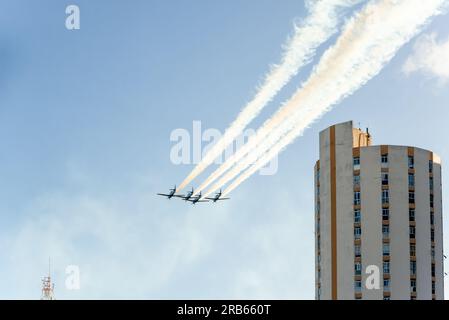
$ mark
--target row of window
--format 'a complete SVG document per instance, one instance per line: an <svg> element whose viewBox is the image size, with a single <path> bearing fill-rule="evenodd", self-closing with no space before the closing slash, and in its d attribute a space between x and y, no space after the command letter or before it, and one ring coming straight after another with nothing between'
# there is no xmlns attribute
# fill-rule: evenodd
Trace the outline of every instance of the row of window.
<svg viewBox="0 0 449 320"><path fill-rule="evenodd" d="M389 240L390 232L390 228L389 221L390 217L389 200L389 189L382 189L382 204L387 206L382 209L382 221L383 219L382 228L382 234L383 240L388 242L383 242L382 251L383 256L389 259L383 262L384 289L383 300L390 300L390 295L385 294L390 291L390 260L389 262L390 254L390 238ZM382 173L382 185L384 186L389 184L388 173Z"/></svg>
<svg viewBox="0 0 449 320"><path fill-rule="evenodd" d="M416 245L411 240L416 238L416 227L412 224L415 219L415 214L413 211L413 222L410 218L410 210L413 209L410 205L415 203L414 192L409 192L409 236L410 242L409 246L410 256L410 296L411 300L415 299L417 290L416 283ZM409 173L408 178L409 176L409 186L411 181L415 181L415 177L414 173ZM409 169L410 167L410 159L413 159L413 157L409 156Z"/></svg>
<svg viewBox="0 0 449 320"><path fill-rule="evenodd" d="M414 156L408 156L408 168L411 169L415 169L415 161ZM360 157L358 156L354 157L353 158L353 166L358 169L359 168L361 163L360 161ZM389 160L388 154L382 154L381 157L381 163L385 165L386 164L388 164ZM433 161L431 160L429 160L429 173L433 173Z"/></svg>
<svg viewBox="0 0 449 320"><path fill-rule="evenodd" d="M381 204L386 205L390 203L390 194L389 189L383 189L381 195ZM361 192L359 191L354 191L354 195L353 204L357 206L362 204L361 203ZM411 191L410 191L408 195L408 200L409 204L415 204L415 192ZM434 203L434 199L432 193L430 196L430 205L433 209Z"/></svg>
<svg viewBox="0 0 449 320"><path fill-rule="evenodd" d="M355 228L354 226L354 236L356 240L358 240L362 237L361 236L362 231L360 226L356 226ZM382 232L384 240L385 239L389 237L389 225L385 225L385 223L382 227ZM409 233L410 239L415 239L416 229L416 227L412 225L410 225L409 228ZM434 241L434 232L432 229L431 234L431 241Z"/></svg>
<svg viewBox="0 0 449 320"><path fill-rule="evenodd" d="M359 208L354 207L354 274L355 278L354 281L355 299L362 299L361 291L362 291L361 277L362 269L362 257L360 241L361 235L361 212ZM354 192L354 205L360 205L361 201L360 192ZM354 175L354 189L360 186L360 175ZM360 161L360 158L357 160Z"/></svg>
<svg viewBox="0 0 449 320"><path fill-rule="evenodd" d="M436 293L436 287L435 280L434 280L436 276L435 259L435 236L434 227L435 229L434 221L435 223L433 208L434 210L434 199L433 195L434 189L434 182L432 172L433 174L433 162L431 159L429 162L429 177L430 199L430 212L431 234L431 267L432 285L431 289L432 291L433 299L435 298L434 296Z"/></svg>
<svg viewBox="0 0 449 320"><path fill-rule="evenodd" d="M389 184L389 173L385 172L381 172L381 182L382 186L388 186ZM413 173L409 173L408 176L408 184L409 188L414 188L415 186L415 176ZM360 187L360 183L361 179L359 174L353 176L353 181L354 187ZM432 176L429 180L429 188L432 193L433 189L433 180Z"/></svg>
<svg viewBox="0 0 449 320"><path fill-rule="evenodd" d="M414 169L415 165L414 167L415 160L414 162L414 156L408 156L408 168L410 169ZM388 154L382 154L381 157L381 163L384 164L388 164L389 160ZM354 157L353 158L353 163L354 167L360 166L360 157L358 156ZM430 161L429 164L429 172L432 172L433 166L434 165L430 166Z"/></svg>

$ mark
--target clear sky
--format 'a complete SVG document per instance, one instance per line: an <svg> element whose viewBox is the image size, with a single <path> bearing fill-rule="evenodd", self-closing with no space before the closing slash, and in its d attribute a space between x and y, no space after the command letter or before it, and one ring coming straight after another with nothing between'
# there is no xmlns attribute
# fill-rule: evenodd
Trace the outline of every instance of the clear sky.
<svg viewBox="0 0 449 320"><path fill-rule="evenodd" d="M180 127L192 132L193 120L200 120L203 129L214 128L223 131L252 96L271 64L278 62L287 36L292 34L293 24L305 15L304 2L295 0L211 1L76 0L68 1L0 0L0 298L40 298L40 279L47 273L48 256L51 257L56 297L60 299L96 298L269 298L314 299L314 246L313 167L318 155L318 132L332 124L348 120L369 128L376 144L412 145L432 150L443 158L443 206L449 209L449 170L444 165L449 157L449 91L448 74L437 71L448 66L419 67L420 47L413 38L379 75L312 126L305 134L280 155L278 173L272 176L254 175L231 194L232 200L215 205L188 205L179 201L169 201L155 195L182 181L194 165L174 165L170 160L171 132ZM449 57L449 51L437 45L449 41L449 15L436 17L417 39L423 45L433 44ZM306 79L310 71L309 65L301 71L250 127L255 128ZM65 27L65 7L70 4L77 4L81 11L81 30L68 31ZM66 265L78 265L81 272L81 289L72 291L65 289ZM408 58L416 62L415 68L404 67ZM334 42L333 38L320 49L320 53ZM445 236L445 248L449 247L448 231ZM444 228L449 231L449 222L445 218Z"/></svg>

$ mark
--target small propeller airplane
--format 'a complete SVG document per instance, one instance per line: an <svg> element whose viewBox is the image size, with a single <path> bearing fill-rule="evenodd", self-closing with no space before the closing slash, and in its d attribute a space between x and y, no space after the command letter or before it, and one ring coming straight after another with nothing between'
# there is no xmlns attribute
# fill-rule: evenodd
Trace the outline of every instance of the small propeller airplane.
<svg viewBox="0 0 449 320"><path fill-rule="evenodd" d="M201 200L201 191L197 196L190 198L192 199L186 200L192 203L194 205L199 202L209 202L209 200Z"/></svg>
<svg viewBox="0 0 449 320"><path fill-rule="evenodd" d="M221 196L222 194L222 190L220 189L221 190L217 193L216 193L215 197L211 198L207 197L205 198L214 202L214 203L221 200L228 200L231 198L222 198Z"/></svg>
<svg viewBox="0 0 449 320"><path fill-rule="evenodd" d="M158 193L156 194L158 195L167 197L167 199L170 199L174 197L185 197L182 195L177 195L175 194L176 190L176 184L173 189L169 189L169 193L168 194Z"/></svg>
<svg viewBox="0 0 449 320"><path fill-rule="evenodd" d="M194 195L194 190L192 186L192 190L188 192L187 193L186 195L181 197L183 200L188 201L191 199L192 199L193 193Z"/></svg>

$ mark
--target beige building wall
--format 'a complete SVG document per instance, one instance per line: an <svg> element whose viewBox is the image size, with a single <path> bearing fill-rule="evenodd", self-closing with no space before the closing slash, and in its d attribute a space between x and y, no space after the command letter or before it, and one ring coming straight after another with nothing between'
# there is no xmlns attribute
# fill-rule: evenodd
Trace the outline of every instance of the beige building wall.
<svg viewBox="0 0 449 320"><path fill-rule="evenodd" d="M432 287L431 264L431 233L430 214L431 210L430 205L429 168L429 161L431 158L431 153L425 150L414 148L415 170L415 191L416 207L415 211L416 229L416 246L417 282L417 299L428 300L432 299Z"/></svg>
<svg viewBox="0 0 449 320"><path fill-rule="evenodd" d="M380 147L367 147L360 150L361 201L361 218L362 238L361 243L362 253L361 257L362 263L362 284L366 283L367 275L364 271L368 265L377 265L381 271L382 261L382 226L381 181L380 151ZM365 299L382 299L382 280L380 283L380 289L375 289L367 290L366 286L362 285L362 297Z"/></svg>
<svg viewBox="0 0 449 320"><path fill-rule="evenodd" d="M330 128L320 133L320 172L319 176L320 188L320 218L319 222L320 226L320 232L316 242L319 238L321 257L321 262L318 267L321 275L319 281L321 289L320 299L324 299L327 300L332 298L332 278L331 274L332 270L331 249L331 227L330 214L321 214L324 212L326 213L331 211L330 194L330 186L331 182L330 173Z"/></svg>
<svg viewBox="0 0 449 320"><path fill-rule="evenodd" d="M337 246L336 250L337 262L337 295L340 300L354 299L354 248L353 244L354 238L354 227L353 229L354 216L352 207L353 203L353 166L352 162L353 136L353 131L352 126L344 125L335 125L336 177L336 230ZM337 257L352 257L352 259L340 259Z"/></svg>
<svg viewBox="0 0 449 320"><path fill-rule="evenodd" d="M436 275L436 299L440 300L444 299L444 274L443 243L443 226L442 203L442 190L441 167L441 161L437 156L433 155L433 173L435 190L434 194L435 210L434 214L435 224L435 253Z"/></svg>
<svg viewBox="0 0 449 320"><path fill-rule="evenodd" d="M390 235L391 256L390 277L391 299L396 300L410 300L410 275L408 271L410 266L409 214L408 193L408 148L393 146L388 146L389 161L390 197L395 200L390 203Z"/></svg>
<svg viewBox="0 0 449 320"><path fill-rule="evenodd" d="M315 167L316 235L316 299L323 299L438 299L443 299L443 268L441 178L440 159L430 151L406 146L371 146L371 136L353 127L351 121L330 127L320 133L320 158ZM365 286L369 275L365 271L368 266L377 266L380 272L380 285L378 289L370 289ZM430 203L430 179L433 179L434 209ZM389 190L388 203L382 203L382 190ZM361 240L355 240L354 232L357 227L361 227ZM357 206L354 202L355 192L360 192L361 204ZM355 222L354 213L357 208L361 213L361 222ZM355 244L361 244L361 257L355 256ZM360 262L362 266L361 276L355 273L355 264ZM382 185L382 174L388 174L388 184ZM411 264L416 260L416 275L411 274ZM388 218L382 218L382 209L390 210ZM415 218L410 220L409 209L415 209ZM414 176L414 185L409 187L409 174ZM388 163L382 163L381 158L384 153L388 156ZM360 175L360 185L354 186L354 178ZM353 163L355 157L360 158L360 165L355 167ZM413 168L409 168L409 156L413 157L414 163ZM414 204L409 201L409 193L415 194ZM433 227L436 241L431 242L431 231ZM416 280L416 293L412 291L411 283ZM410 236L411 227L415 228L415 238ZM389 264L389 272L383 270L384 263ZM432 210L434 214L434 225L430 224ZM360 290L354 288L360 280L362 285ZM415 254L410 253L412 244L416 247ZM432 262L435 266L435 276L432 278ZM435 248L435 259L432 258L432 244ZM435 294L432 293L432 280L435 284ZM383 228L388 227L389 233L383 234ZM434 163L429 170L429 161L433 159ZM390 250L383 253L384 246Z"/></svg>

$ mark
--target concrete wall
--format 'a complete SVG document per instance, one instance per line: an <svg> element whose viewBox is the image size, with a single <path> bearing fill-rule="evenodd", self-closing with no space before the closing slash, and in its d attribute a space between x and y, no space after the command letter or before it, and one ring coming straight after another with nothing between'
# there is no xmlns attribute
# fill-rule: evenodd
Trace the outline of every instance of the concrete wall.
<svg viewBox="0 0 449 320"><path fill-rule="evenodd" d="M442 202L442 184L441 165L439 159L437 160L434 155L433 177L434 175L434 193L435 213L434 211L435 219L435 251L436 273L436 299L444 299L444 275L443 242L443 225Z"/></svg>
<svg viewBox="0 0 449 320"><path fill-rule="evenodd" d="M431 157L431 153L425 150L414 148L415 172L415 195L416 207L415 211L416 229L416 244L417 284L417 299L426 300L432 299L431 259L431 249L430 198L429 175L429 160Z"/></svg>
<svg viewBox="0 0 449 320"><path fill-rule="evenodd" d="M336 125L335 129L336 151L336 174L337 222L337 276L338 274L337 287L338 299L343 300L354 299L354 222L353 199L353 157L352 153L353 145L353 129L351 121L342 124Z"/></svg>
<svg viewBox="0 0 449 320"><path fill-rule="evenodd" d="M320 216L321 218L320 223L321 245L321 299L326 300L331 299L331 288L332 284L331 273L332 268L331 253L331 232L330 209L330 154L329 150L330 146L330 139L329 128L320 133L320 200L321 212Z"/></svg>
<svg viewBox="0 0 449 320"><path fill-rule="evenodd" d="M362 218L361 222L362 234L361 246L362 258L362 295L363 299L375 300L379 299L383 299L382 286L383 282L382 279L380 289L376 290L367 290L365 285L367 276L364 271L368 265L375 265L379 267L380 271L380 275L382 275L382 227L381 182L380 147L368 147L366 148L361 148L360 153L361 167L360 165L361 187L361 210Z"/></svg>
<svg viewBox="0 0 449 320"><path fill-rule="evenodd" d="M409 271L410 263L409 219L408 188L408 152L406 147L389 146L389 172L390 196L391 200L390 205L390 244L391 258L390 273L391 277L390 284L392 300L410 300L410 275Z"/></svg>

